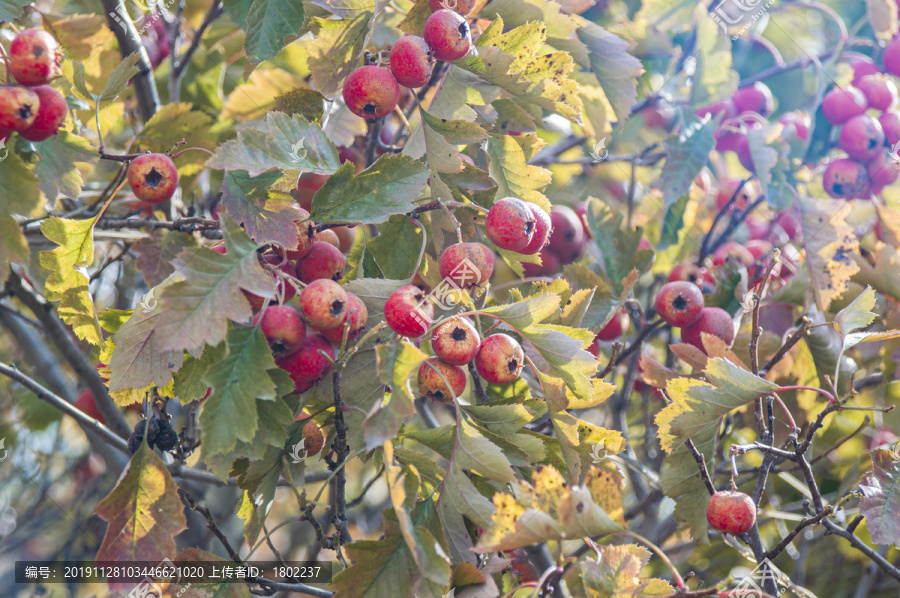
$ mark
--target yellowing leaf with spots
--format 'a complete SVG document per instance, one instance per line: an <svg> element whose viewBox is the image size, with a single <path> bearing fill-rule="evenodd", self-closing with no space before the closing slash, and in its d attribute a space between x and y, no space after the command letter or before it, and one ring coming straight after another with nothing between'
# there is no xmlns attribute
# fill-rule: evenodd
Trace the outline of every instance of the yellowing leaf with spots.
<svg viewBox="0 0 900 598"><path fill-rule="evenodd" d="M614 500L608 494L614 492L617 486L604 479L605 475L592 468L585 485L569 485L557 469L551 466L535 467L531 484L520 480L514 496L502 493L495 494L493 502L496 509L489 528L483 534L474 550L480 553L507 551L552 540L577 539L586 536L596 536L625 530L624 526L613 518L621 518L620 505L611 516L600 504L615 505Z"/></svg>
<svg viewBox="0 0 900 598"><path fill-rule="evenodd" d="M667 582L660 579L640 577L640 571L649 561L651 552L642 546L631 545L600 546L600 556L597 560L589 559L581 562L581 579L587 594L590 598L632 598L656 596L668 596L674 593L674 588Z"/></svg>
<svg viewBox="0 0 900 598"><path fill-rule="evenodd" d="M859 253L859 239L852 226L846 220L852 210L852 204L843 200L825 200L804 198L800 200L802 241L806 251L806 264L810 277L810 285L813 291L816 303L821 311L827 311L831 301L839 297L846 291L848 282L860 270L860 266L854 261L854 256Z"/></svg>
<svg viewBox="0 0 900 598"><path fill-rule="evenodd" d="M100 329L94 309L93 301L88 288L89 278L85 269L94 261L93 234L93 226L96 218L85 220L73 220L51 217L41 224L41 231L51 241L60 245L56 249L40 252L40 265L51 273L45 284L45 293L49 301L59 301L58 312L62 320L71 326L78 337L95 345L101 345Z"/></svg>
<svg viewBox="0 0 900 598"><path fill-rule="evenodd" d="M176 551L175 536L187 528L182 503L178 495L177 487L163 462L144 442L131 459L126 470L111 493L98 504L96 513L109 524L103 541L96 558L100 561L122 562L131 561L160 561L165 558L172 558ZM130 584L120 584L122 590Z"/></svg>
<svg viewBox="0 0 900 598"><path fill-rule="evenodd" d="M663 449L669 454L687 440L712 426L728 413L766 393L777 390L778 386L750 373L723 358L715 358L708 361L706 373L709 383L686 378L678 378L667 382L667 391L673 402L658 413L655 421L659 428L658 434Z"/></svg>

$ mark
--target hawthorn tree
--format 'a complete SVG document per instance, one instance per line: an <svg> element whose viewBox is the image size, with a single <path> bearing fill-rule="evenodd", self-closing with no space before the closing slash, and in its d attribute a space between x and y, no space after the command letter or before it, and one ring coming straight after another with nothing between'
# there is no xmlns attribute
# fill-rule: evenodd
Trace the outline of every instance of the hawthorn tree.
<svg viewBox="0 0 900 598"><path fill-rule="evenodd" d="M895 0L770 1L558 0L256 0L40 2L1 0L0 10L0 317L0 413L0 578L15 596L33 595L44 582L14 584L13 560L131 562L328 561L336 574L327 584L259 576L238 583L153 581L166 596L504 597L896 596L900 583L900 466L895 380L900 359L900 138L898 9ZM112 579L69 587L72 595L156 595Z"/></svg>

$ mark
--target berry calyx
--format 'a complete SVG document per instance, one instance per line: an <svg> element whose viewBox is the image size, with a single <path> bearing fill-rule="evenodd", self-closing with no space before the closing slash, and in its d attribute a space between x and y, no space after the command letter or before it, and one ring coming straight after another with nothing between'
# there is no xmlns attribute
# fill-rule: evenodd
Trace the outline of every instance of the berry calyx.
<svg viewBox="0 0 900 598"><path fill-rule="evenodd" d="M326 339L335 344L339 344L343 342L344 329L349 321L349 328L347 332L347 337L348 341L352 340L358 337L365 326L368 319L368 310L366 306L358 296L352 293L347 292L347 313L342 324L332 329L320 332Z"/></svg>
<svg viewBox="0 0 900 598"><path fill-rule="evenodd" d="M461 288L470 289L480 286L489 280L494 268L494 258L492 252L485 246L479 243L459 243L447 247L442 253L439 259L439 268L441 277L452 282Z"/></svg>
<svg viewBox="0 0 900 598"><path fill-rule="evenodd" d="M511 337L505 334L493 334L482 341L474 361L477 370L480 376L490 383L503 384L512 382L518 378L524 365L524 352L521 346Z"/></svg>
<svg viewBox="0 0 900 598"><path fill-rule="evenodd" d="M430 357L422 363L418 371L417 380L419 392L428 398L446 403L451 404L455 398L459 397L466 388L466 380L465 371L459 366L446 363L437 357Z"/></svg>
<svg viewBox="0 0 900 598"><path fill-rule="evenodd" d="M132 191L137 198L145 203L154 204L168 201L174 194L178 184L178 174L174 162L167 156L163 154L151 154L147 153L137 157L131 163L128 169L127 178Z"/></svg>
<svg viewBox="0 0 900 598"><path fill-rule="evenodd" d="M390 295L385 303L384 312L386 322L395 333L410 338L416 338L425 333L432 322L434 317L434 309L432 304L426 300L424 292L416 286L408 285L399 288Z"/></svg>
<svg viewBox="0 0 900 598"><path fill-rule="evenodd" d="M700 317L705 305L703 296L699 287L694 283L683 281L668 282L662 286L656 296L654 305L657 313L664 321L673 326L682 328L696 323Z"/></svg>
<svg viewBox="0 0 900 598"><path fill-rule="evenodd" d="M10 45L9 62L10 72L20 84L32 86L46 84L61 74L60 64L59 45L52 35L45 31L32 28L23 31L17 35Z"/></svg>
<svg viewBox="0 0 900 598"><path fill-rule="evenodd" d="M865 163L878 155L883 149L885 136L879 121L866 114L850 118L842 128L840 134L840 146L850 157Z"/></svg>
<svg viewBox="0 0 900 598"><path fill-rule="evenodd" d="M39 96L30 89L18 86L0 86L0 129L19 131L26 129L32 125L36 119L40 106Z"/></svg>
<svg viewBox="0 0 900 598"><path fill-rule="evenodd" d="M416 88L424 86L431 78L434 62L432 50L422 37L411 35L404 35L391 47L390 60L391 72L399 84L408 88Z"/></svg>
<svg viewBox="0 0 900 598"><path fill-rule="evenodd" d="M433 13L425 22L423 35L425 40L432 49L435 60L454 61L464 57L470 50L472 44L470 28L467 21L459 14L451 10L441 9Z"/></svg>
<svg viewBox="0 0 900 598"><path fill-rule="evenodd" d="M630 318L624 309L620 309L606 325L606 326L597 333L595 340L604 341L612 341L618 339L629 326L630 322Z"/></svg>
<svg viewBox="0 0 900 598"><path fill-rule="evenodd" d="M536 204L529 202L524 203L529 209L534 219L534 229L531 241L519 252L526 255L532 255L540 252L543 247L548 243L552 227L550 216L546 211Z"/></svg>
<svg viewBox="0 0 900 598"><path fill-rule="evenodd" d="M431 346L437 356L446 363L459 366L465 365L473 360L478 352L481 340L478 331L469 319L464 317L456 317L444 322L433 331L431 337Z"/></svg>
<svg viewBox="0 0 900 598"><path fill-rule="evenodd" d="M346 257L333 245L323 241L314 241L305 257L296 263L296 276L303 282L308 284L321 279L336 281L341 279L346 265Z"/></svg>
<svg viewBox="0 0 900 598"><path fill-rule="evenodd" d="M734 340L735 332L731 316L723 309L716 307L704 307L701 311L699 319L692 325L682 328L681 333L682 341L706 352L702 342L702 333L705 332L721 339L729 348Z"/></svg>
<svg viewBox="0 0 900 598"><path fill-rule="evenodd" d="M295 420L299 422L306 421L302 430L305 456L309 457L317 455L323 449L326 439L321 429L315 421L310 418L310 414L304 409Z"/></svg>
<svg viewBox="0 0 900 598"><path fill-rule="evenodd" d="M486 219L485 228L487 235L498 248L517 252L527 247L533 238L536 221L531 209L521 200L511 197L507 197L497 201L488 212Z"/></svg>
<svg viewBox="0 0 900 598"><path fill-rule="evenodd" d="M343 324L347 316L348 300L347 294L341 286L332 280L324 279L319 279L310 283L301 293L298 300L303 319L312 327L321 330L330 330Z"/></svg>
<svg viewBox="0 0 900 598"><path fill-rule="evenodd" d="M385 116L393 111L399 100L400 92L398 82L389 70L372 65L367 65L354 70L346 79L343 89L343 98L349 110L354 114L366 119L373 119Z"/></svg>
<svg viewBox="0 0 900 598"><path fill-rule="evenodd" d="M319 334L307 335L304 345L295 353L276 360L276 364L289 374L296 387L296 392L304 392L313 386L330 372L332 368L332 362L326 355L334 359L334 350L329 342Z"/></svg>
<svg viewBox="0 0 900 598"><path fill-rule="evenodd" d="M729 535L739 535L750 530L755 525L757 510L752 498L746 494L736 491L720 491L712 495L707 506L706 515L708 523L712 528Z"/></svg>
<svg viewBox="0 0 900 598"><path fill-rule="evenodd" d="M864 94L858 89L852 86L842 88L836 88L827 93L823 99L822 108L823 114L827 121L834 125L839 125L844 123L851 118L865 113L868 107L868 102Z"/></svg>
<svg viewBox="0 0 900 598"><path fill-rule="evenodd" d="M715 283L714 277L704 268L692 263L684 263L675 266L668 277L667 282L686 281L694 284L700 288L702 292L706 292L710 293L714 291Z"/></svg>
<svg viewBox="0 0 900 598"><path fill-rule="evenodd" d="M297 311L291 307L282 305L274 305L267 308L260 319L258 314L254 319L254 323L258 322L261 330L272 350L273 357L277 358L286 356L296 352L303 346L306 335L306 328Z"/></svg>
<svg viewBox="0 0 900 598"><path fill-rule="evenodd" d="M37 142L45 140L54 135L58 134L59 127L67 116L68 108L64 97L55 89L47 85L40 85L31 89L39 98L39 107L34 121L30 127L19 131L20 135L28 141Z"/></svg>

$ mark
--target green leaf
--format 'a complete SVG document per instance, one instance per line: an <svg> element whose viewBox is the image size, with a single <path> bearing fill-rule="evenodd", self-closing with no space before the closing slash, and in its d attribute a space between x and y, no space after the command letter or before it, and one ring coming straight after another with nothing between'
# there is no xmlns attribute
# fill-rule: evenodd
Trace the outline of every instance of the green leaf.
<svg viewBox="0 0 900 598"><path fill-rule="evenodd" d="M135 262L135 268L141 272L148 287L154 287L158 285L175 271L172 261L185 249L194 249L198 246L194 237L186 232L157 230L151 232L149 236L138 241L132 246L132 250L137 256Z"/></svg>
<svg viewBox="0 0 900 598"><path fill-rule="evenodd" d="M665 495L676 500L674 513L679 525L679 529L689 528L692 539L704 545L709 543L706 509L710 496L701 476L697 463L687 447L683 443L665 458L661 475L661 479ZM716 426L710 426L690 438L703 457L709 471L716 471L716 463L718 431Z"/></svg>
<svg viewBox="0 0 900 598"><path fill-rule="evenodd" d="M369 23L374 13L366 11L359 13L352 17L339 20L325 19L315 17L310 20L309 26L315 38L305 43L309 54L308 63L315 87L326 97L330 98L336 95L344 79L359 65L358 61L364 48L369 29Z"/></svg>
<svg viewBox="0 0 900 598"><path fill-rule="evenodd" d="M624 230L624 214L615 213L606 205L597 200L591 199L587 206L587 221L595 242L601 249L603 256L605 273L618 294L626 289L626 284L634 271L641 273L648 271L654 255L652 250L638 250L643 230L639 228L629 231Z"/></svg>
<svg viewBox="0 0 900 598"><path fill-rule="evenodd" d="M224 256L207 248L185 249L174 263L178 281L164 287L159 297L158 309L165 315L157 324L156 332L161 338L160 350L186 350L197 358L205 345L216 345L226 338L227 321L250 322L252 311L243 291L270 298L274 297L274 279L259 264L256 251L257 245L226 215L221 219L227 252Z"/></svg>
<svg viewBox="0 0 900 598"><path fill-rule="evenodd" d="M135 66L140 58L140 54L136 52L124 58L115 68L108 78L103 91L97 99L97 103L101 104L115 100L117 97L126 91L128 83L133 77L139 73L139 68Z"/></svg>
<svg viewBox="0 0 900 598"><path fill-rule="evenodd" d="M42 196L39 179L35 175L26 165L18 154L7 148L9 153L4 160L0 162L0 178L3 182L3 193L0 193L0 211L25 216L36 216L42 209Z"/></svg>
<svg viewBox="0 0 900 598"><path fill-rule="evenodd" d="M554 293L547 293L533 297L529 297L513 303L486 308L479 313L489 314L503 321L513 328L519 330L543 322L556 312L560 305L560 296Z"/></svg>
<svg viewBox="0 0 900 598"><path fill-rule="evenodd" d="M805 337L806 344L810 351L821 386L825 388L829 387L826 377L831 379L838 387L838 392L843 393L849 391L849 376L859 368L855 361L843 353L844 339L833 327L825 325L825 316L812 305L807 314L813 325ZM839 380L833 380L836 375Z"/></svg>
<svg viewBox="0 0 900 598"><path fill-rule="evenodd" d="M239 440L248 442L254 439L258 424L257 400L272 400L276 398L276 386L266 371L276 367L270 350L260 327L242 327L229 330L226 340L228 354L222 361L212 366L205 375L204 382L214 390L209 398L204 402L199 421L203 436L203 451L205 456L229 452Z"/></svg>
<svg viewBox="0 0 900 598"><path fill-rule="evenodd" d="M198 359L190 356L186 357L183 365L174 376L173 394L183 405L193 401L200 401L206 394L210 388L206 382L205 378L210 369L221 362L226 357L228 350L226 343L213 346L209 345L204 349L202 357Z"/></svg>
<svg viewBox="0 0 900 598"><path fill-rule="evenodd" d="M245 47L248 60L252 63L258 63L276 56L284 46L284 39L288 36L296 35L303 25L304 19L303 3L290 0L254 0L247 15Z"/></svg>
<svg viewBox="0 0 900 598"><path fill-rule="evenodd" d="M866 327L876 319L877 315L871 311L876 305L875 291L869 286L851 302L834 316L834 324L843 339L843 345L842 350L846 350L862 340L867 333L850 334L854 331Z"/></svg>
<svg viewBox="0 0 900 598"><path fill-rule="evenodd" d="M376 360L376 369L379 381L391 387L390 398L386 405L382 405L368 416L364 424L366 449L371 450L396 437L405 419L416 414L413 390L410 383L411 378L417 373L420 365L428 356L409 342L402 341L398 343L382 344L375 346Z"/></svg>
<svg viewBox="0 0 900 598"><path fill-rule="evenodd" d="M463 169L464 163L460 157L460 153L456 146L478 143L485 139L487 135L486 131L478 124L461 120L450 120L436 117L420 109L422 120L421 127L412 134L409 141L405 147L403 153L414 158L425 156L430 168L434 171L440 173L458 173Z"/></svg>
<svg viewBox="0 0 900 598"><path fill-rule="evenodd" d="M746 404L768 392L776 391L779 387L737 366L723 358L710 359L705 372L708 383L686 378L678 378L667 382L667 390L673 401L657 414L655 421L659 427L658 435L663 448L668 454L692 437L717 426L719 420L733 410Z"/></svg>
<svg viewBox="0 0 900 598"><path fill-rule="evenodd" d="M684 224L684 217L688 203L690 199L689 194L684 194L678 199L666 208L662 226L661 237L656 249L660 252L673 245L677 244L679 235L683 228Z"/></svg>
<svg viewBox="0 0 900 598"><path fill-rule="evenodd" d="M32 0L0 0L0 22L9 22L17 20L22 16L24 7L32 4Z"/></svg>
<svg viewBox="0 0 900 598"><path fill-rule="evenodd" d="M298 114L311 121L320 121L324 112L323 104L325 100L324 96L319 92L315 90L304 88L297 88L280 95L275 98L275 109L290 116Z"/></svg>
<svg viewBox="0 0 900 598"><path fill-rule="evenodd" d="M415 201L425 187L428 171L424 164L402 155L383 155L374 164L358 175L354 175L354 166L350 163L344 163L316 194L313 201L311 218L317 222L340 222L366 224L378 224L387 220L390 215L411 212L416 206Z"/></svg>
<svg viewBox="0 0 900 598"><path fill-rule="evenodd" d="M100 345L102 341L99 324L97 320L91 295L88 286L89 281L85 268L93 263L94 258L93 241L93 226L96 218L84 220L69 220L52 216L41 224L41 231L49 240L59 245L56 249L40 252L40 265L51 273L45 284L45 293L49 301L59 301L58 312L61 319L71 326L78 337L95 345Z"/></svg>
<svg viewBox="0 0 900 598"><path fill-rule="evenodd" d="M866 526L874 543L884 545L900 545L900 462L890 450L882 448L871 452L873 469L865 474L858 488L863 494L859 504L860 514L866 518Z"/></svg>
<svg viewBox="0 0 900 598"><path fill-rule="evenodd" d="M207 166L217 169L248 171L251 177L275 169L312 172L319 174L330 174L336 171L340 164L335 146L326 136L318 124L309 122L301 115L290 116L279 112L268 112L265 123L258 123L256 128L243 128L238 131L237 140L230 140L220 145L215 155L207 161Z"/></svg>
<svg viewBox="0 0 900 598"><path fill-rule="evenodd" d="M9 213L0 212L0 285L5 284L10 271L10 265L14 263L25 263L29 256L28 243L21 228Z"/></svg>
<svg viewBox="0 0 900 598"><path fill-rule="evenodd" d="M177 486L162 460L143 442L131 458L125 471L110 494L98 504L96 514L109 523L106 534L97 554L98 559L120 563L146 559L156 562L172 557L176 552L175 536L187 529L183 505L177 491Z"/></svg>
<svg viewBox="0 0 900 598"><path fill-rule="evenodd" d="M641 62L627 52L628 43L620 38L595 24L579 17L575 20L580 24L575 37L588 47L590 64L614 111L619 123L623 123L631 113L631 107L636 101L636 80L645 72Z"/></svg>
<svg viewBox="0 0 900 598"><path fill-rule="evenodd" d="M498 446L490 441L469 423L467 422L465 417L461 414L458 421L454 464L466 470L470 470L487 478L504 483L510 482L516 477L507 458Z"/></svg>
<svg viewBox="0 0 900 598"><path fill-rule="evenodd" d="M410 35L422 36L425 23L432 13L430 6L430 0L416 0L413 6L407 13L401 22L396 26L404 33Z"/></svg>
<svg viewBox="0 0 900 598"><path fill-rule="evenodd" d="M41 158L36 169L35 173L40 181L41 189L48 200L54 200L61 194L71 198L77 198L82 189L84 182L76 164L81 163L89 164L98 161L98 155L87 140L62 129L59 133L36 145Z"/></svg>
<svg viewBox="0 0 900 598"><path fill-rule="evenodd" d="M703 122L694 121L681 134L666 141L667 158L656 186L663 190L664 202L667 209L682 197L689 193L694 180L708 161L710 152L715 146L715 134L721 118L716 117Z"/></svg>
<svg viewBox="0 0 900 598"><path fill-rule="evenodd" d="M528 165L525 153L516 137L505 135L499 136L491 134L488 138L486 151L489 159L489 175L498 183L497 199L510 196L534 203L549 211L550 203L540 190L547 186L551 182L552 173L543 167Z"/></svg>
<svg viewBox="0 0 900 598"><path fill-rule="evenodd" d="M411 222L408 217L399 215L389 216L388 221L378 226L379 235L368 242L367 249L371 254L381 272L385 278L400 280L409 278L414 275L422 243L423 231Z"/></svg>
<svg viewBox="0 0 900 598"><path fill-rule="evenodd" d="M267 172L253 178L244 170L227 170L224 174L221 188L222 204L232 218L243 227L246 233L258 244L275 242L289 250L297 248L299 231L295 221L300 219L300 213L296 208L292 197L286 194L270 191L270 187L282 177L279 172Z"/></svg>

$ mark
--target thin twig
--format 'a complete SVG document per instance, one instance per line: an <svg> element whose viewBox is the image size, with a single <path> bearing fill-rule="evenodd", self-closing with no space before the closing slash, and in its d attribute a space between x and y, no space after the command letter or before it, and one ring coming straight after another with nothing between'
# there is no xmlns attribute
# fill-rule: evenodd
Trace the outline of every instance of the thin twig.
<svg viewBox="0 0 900 598"><path fill-rule="evenodd" d="M701 477L708 491L711 496L716 493L715 487L710 477L703 455L698 450L691 439L688 439L685 443L685 445L691 453L698 465Z"/></svg>

